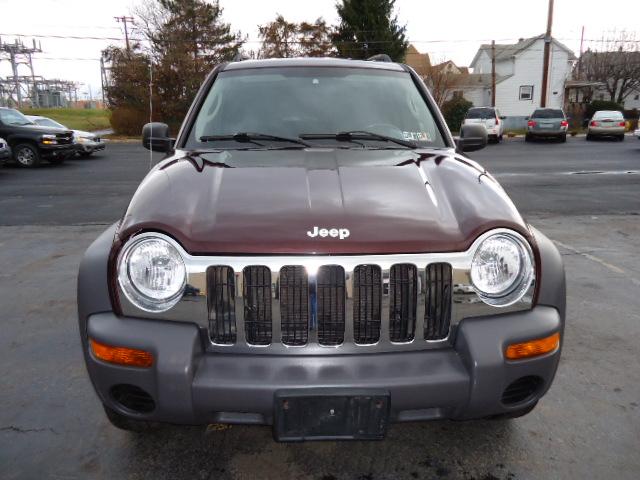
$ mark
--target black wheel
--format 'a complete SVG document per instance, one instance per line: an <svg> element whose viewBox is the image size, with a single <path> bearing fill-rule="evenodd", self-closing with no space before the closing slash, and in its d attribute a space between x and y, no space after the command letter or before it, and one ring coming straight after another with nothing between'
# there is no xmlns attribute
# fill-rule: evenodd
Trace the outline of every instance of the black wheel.
<svg viewBox="0 0 640 480"><path fill-rule="evenodd" d="M16 162L20 167L29 168L33 168L39 165L41 160L40 155L38 149L34 145L26 143L22 143L24 144L19 144L13 147L13 157Z"/></svg>
<svg viewBox="0 0 640 480"><path fill-rule="evenodd" d="M93 152L89 151L90 152L81 152L78 154L80 158L86 159L92 156Z"/></svg>
<svg viewBox="0 0 640 480"><path fill-rule="evenodd" d="M625 135L623 134L619 136L619 141L624 141L625 139Z"/></svg>
<svg viewBox="0 0 640 480"><path fill-rule="evenodd" d="M587 133L586 138L587 141L589 141L593 140L593 136L591 134Z"/></svg>
<svg viewBox="0 0 640 480"><path fill-rule="evenodd" d="M502 142L503 138L503 137L502 133L500 136L499 134L498 141L498 142Z"/></svg>
<svg viewBox="0 0 640 480"><path fill-rule="evenodd" d="M536 407L538 402L536 401L531 405L525 408L518 410L496 415L489 417L489 419L494 420L500 420L513 419L521 417L526 415L532 411Z"/></svg>
<svg viewBox="0 0 640 480"><path fill-rule="evenodd" d="M157 429L159 425L158 423L132 419L125 416L104 405L103 406L107 417L111 424L117 428L128 431L142 433Z"/></svg>
<svg viewBox="0 0 640 480"><path fill-rule="evenodd" d="M565 143L567 140L567 135L565 134L563 135L559 138L560 142Z"/></svg>
<svg viewBox="0 0 640 480"><path fill-rule="evenodd" d="M532 137L528 134L526 134L525 137L525 142L530 142L532 141Z"/></svg>

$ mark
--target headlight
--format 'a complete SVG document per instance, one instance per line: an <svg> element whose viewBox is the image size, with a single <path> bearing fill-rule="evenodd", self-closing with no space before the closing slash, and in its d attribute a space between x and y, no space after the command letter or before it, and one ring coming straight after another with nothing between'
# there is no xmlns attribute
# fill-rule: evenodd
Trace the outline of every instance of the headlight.
<svg viewBox="0 0 640 480"><path fill-rule="evenodd" d="M497 233L484 239L477 248L472 261L471 270L471 281L477 293L484 302L496 306L506 306L511 305L523 297L534 278L533 255L527 242L518 235L506 233Z"/></svg>
<svg viewBox="0 0 640 480"><path fill-rule="evenodd" d="M57 139L56 135L48 134L43 134L41 138L42 143L45 144L57 144Z"/></svg>
<svg viewBox="0 0 640 480"><path fill-rule="evenodd" d="M134 238L124 248L119 258L118 265L118 282L127 299L140 309L150 312L160 312L168 310L180 300L186 284L186 269L184 261L176 248L164 239L152 236L147 236L138 239Z"/></svg>
<svg viewBox="0 0 640 480"><path fill-rule="evenodd" d="M81 144L86 143L90 140L86 137L74 136L74 139L76 143L80 143Z"/></svg>

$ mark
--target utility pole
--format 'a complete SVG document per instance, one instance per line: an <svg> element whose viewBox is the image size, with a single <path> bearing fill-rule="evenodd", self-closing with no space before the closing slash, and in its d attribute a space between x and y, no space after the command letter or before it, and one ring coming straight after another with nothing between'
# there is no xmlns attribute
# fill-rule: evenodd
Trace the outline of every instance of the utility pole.
<svg viewBox="0 0 640 480"><path fill-rule="evenodd" d="M496 69L495 40L492 40L491 47L491 89L492 87L491 96L491 106L494 107L496 106Z"/></svg>
<svg viewBox="0 0 640 480"><path fill-rule="evenodd" d="M582 26L581 34L580 47L580 56L578 62L578 73L581 80L582 77L582 57L583 53L584 33L585 28L586 27Z"/></svg>
<svg viewBox="0 0 640 480"><path fill-rule="evenodd" d="M127 53L130 53L130 47L128 33L128 23L134 23L134 19L132 17L126 16L119 16L114 17L117 22L124 24L124 28L126 45Z"/></svg>
<svg viewBox="0 0 640 480"><path fill-rule="evenodd" d="M548 11L547 28L544 40L543 71L540 107L546 107L547 94L548 88L549 66L552 37L552 28L553 14L554 0L549 0Z"/></svg>

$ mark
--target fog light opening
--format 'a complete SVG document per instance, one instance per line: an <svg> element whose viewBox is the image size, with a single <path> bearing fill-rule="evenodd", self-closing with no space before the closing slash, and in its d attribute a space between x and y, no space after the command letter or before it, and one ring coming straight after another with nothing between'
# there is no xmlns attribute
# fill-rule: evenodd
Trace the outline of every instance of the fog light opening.
<svg viewBox="0 0 640 480"><path fill-rule="evenodd" d="M119 384L111 388L110 393L114 402L123 409L138 413L151 413L155 408L155 403L150 394L141 388L134 385L124 384Z"/></svg>
<svg viewBox="0 0 640 480"><path fill-rule="evenodd" d="M538 393L544 382L543 379L537 376L526 376L518 379L509 384L502 394L502 403L508 406L523 403L533 398Z"/></svg>

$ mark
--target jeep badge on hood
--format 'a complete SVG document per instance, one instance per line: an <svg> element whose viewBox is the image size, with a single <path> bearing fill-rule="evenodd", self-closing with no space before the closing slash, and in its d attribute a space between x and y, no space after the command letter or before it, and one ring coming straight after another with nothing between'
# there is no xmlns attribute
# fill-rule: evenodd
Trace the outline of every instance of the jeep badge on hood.
<svg viewBox="0 0 640 480"><path fill-rule="evenodd" d="M311 231L307 231L307 235L310 237L315 238L319 236L323 238L329 236L335 238L337 237L342 240L347 238L351 235L349 229L343 228L338 229L334 228L328 229L324 228L320 228L315 225Z"/></svg>

